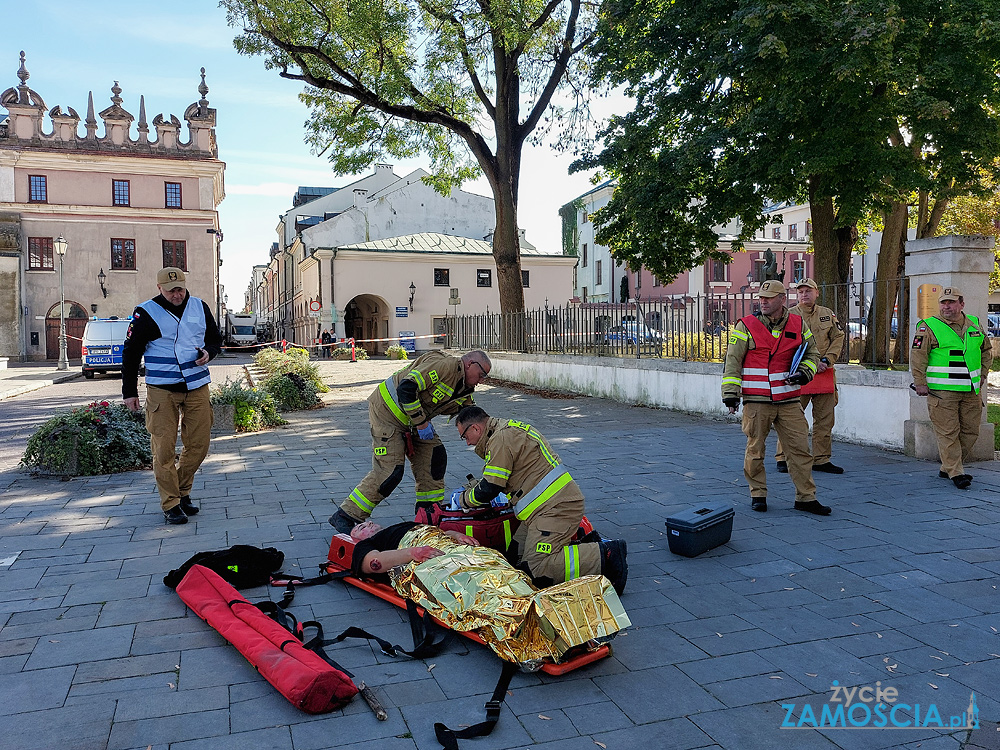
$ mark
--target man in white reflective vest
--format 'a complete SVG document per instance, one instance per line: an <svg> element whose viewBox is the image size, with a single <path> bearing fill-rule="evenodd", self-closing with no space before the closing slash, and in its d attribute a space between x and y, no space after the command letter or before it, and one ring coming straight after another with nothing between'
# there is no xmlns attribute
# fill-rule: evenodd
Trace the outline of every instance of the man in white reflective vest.
<svg viewBox="0 0 1000 750"><path fill-rule="evenodd" d="M796 488L794 509L819 515L829 515L832 509L816 501L816 490L812 475L812 457L808 441L808 427L799 398L801 385L809 382L816 373L820 355L810 331L800 316L789 313L785 306L786 296L784 284L778 280L767 280L762 283L758 293L759 313L741 318L731 332L726 354L722 384L722 399L731 414L737 412L742 397L744 409L741 426L747 438L743 472L749 484L752 511L767 512L767 484L764 463L766 440L773 425L784 448L790 475Z"/></svg>
<svg viewBox="0 0 1000 750"><path fill-rule="evenodd" d="M135 413L140 409L137 384L140 359L146 359L146 426L151 438L153 468L165 521L171 524L182 524L200 511L190 497L194 475L208 453L213 419L209 395L210 376L207 363L221 352L222 341L217 324L207 303L188 294L185 271L175 267L166 267L157 272L157 284L160 294L135 308L123 350L122 391L125 405ZM178 460L175 452L179 420L183 447Z"/></svg>
<svg viewBox="0 0 1000 750"><path fill-rule="evenodd" d="M993 359L991 343L977 317L964 314L964 298L958 287L945 287L939 295L939 315L918 321L910 353L910 363L916 394L928 397L928 411L937 439L941 464L939 474L941 478L951 479L958 489L968 489L973 478L965 472L963 462L968 459L979 435L986 381Z"/></svg>

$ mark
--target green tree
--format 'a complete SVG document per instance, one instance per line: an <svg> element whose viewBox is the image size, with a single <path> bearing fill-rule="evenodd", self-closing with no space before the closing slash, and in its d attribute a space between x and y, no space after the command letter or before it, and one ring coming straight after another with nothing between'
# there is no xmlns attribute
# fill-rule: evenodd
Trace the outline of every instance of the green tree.
<svg viewBox="0 0 1000 750"><path fill-rule="evenodd" d="M940 196L974 187L977 172L1000 152L998 67L1000 0L728 0L612 0L603 7L594 78L623 88L638 101L634 112L612 119L604 132L605 149L576 163L575 168L598 167L619 181L610 205L596 215L597 238L634 269L644 265L665 280L712 257L723 259L714 228L736 218L741 224L734 250L765 226L765 208L777 201L810 202L816 278L826 284L847 282L859 219L874 211L890 215L916 191Z"/></svg>
<svg viewBox="0 0 1000 750"><path fill-rule="evenodd" d="M234 43L242 54L259 55L283 77L308 84L301 98L311 110L307 139L318 153L326 153L338 173L351 173L387 156L408 158L424 152L431 157L434 186L444 192L482 171L492 188L496 212L494 248L501 307L506 312L524 311L517 212L522 151L528 138L539 141L554 127L564 144L582 135L587 123L586 59L581 53L592 42L596 16L581 0L522 0L516 3L466 0L223 0L231 25L244 29Z"/></svg>

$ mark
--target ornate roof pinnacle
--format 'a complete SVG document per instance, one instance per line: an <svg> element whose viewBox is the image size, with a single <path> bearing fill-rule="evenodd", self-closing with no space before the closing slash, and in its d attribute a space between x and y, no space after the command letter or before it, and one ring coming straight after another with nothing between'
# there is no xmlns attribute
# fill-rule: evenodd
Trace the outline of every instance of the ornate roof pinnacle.
<svg viewBox="0 0 1000 750"><path fill-rule="evenodd" d="M111 89L113 95L111 98L112 103L115 105L120 106L123 101L119 95L122 91L118 84L117 79Z"/></svg>
<svg viewBox="0 0 1000 750"><path fill-rule="evenodd" d="M20 66L17 75L21 82L21 86L24 87L27 85L27 80L31 77L25 66L25 53L22 49L20 52Z"/></svg>
<svg viewBox="0 0 1000 750"><path fill-rule="evenodd" d="M201 78L201 82L197 89L201 95L201 101L198 103L206 107L208 103L206 96L209 91L209 88L205 81L206 70L203 66L200 70Z"/></svg>

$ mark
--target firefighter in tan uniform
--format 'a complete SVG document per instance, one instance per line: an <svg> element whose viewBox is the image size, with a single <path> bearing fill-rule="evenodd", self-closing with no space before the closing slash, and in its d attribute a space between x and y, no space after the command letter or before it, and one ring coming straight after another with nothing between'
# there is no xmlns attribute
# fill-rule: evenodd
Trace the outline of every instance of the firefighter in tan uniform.
<svg viewBox="0 0 1000 750"><path fill-rule="evenodd" d="M373 449L373 468L329 519L329 523L342 533L349 533L353 526L367 519L379 503L397 487L403 476L405 460L409 458L416 485L416 505L443 501L448 453L430 422L438 414L455 415L462 407L473 403L473 389L490 373L491 363L484 351L472 351L458 358L437 351L424 354L380 384L368 399Z"/></svg>
<svg viewBox="0 0 1000 750"><path fill-rule="evenodd" d="M512 504L520 524L511 541L516 550L507 556L542 588L586 575L605 575L619 594L623 593L627 578L627 548L624 540L570 543L580 526L584 511L584 496L545 438L528 423L492 418L478 406L462 408L455 420L460 436L485 462L483 476L476 486L461 493L461 505L469 509Z"/></svg>
<svg viewBox="0 0 1000 750"><path fill-rule="evenodd" d="M832 510L817 501L811 472L812 460L808 445L808 428L799 398L800 387L811 380L816 372L820 356L812 335L800 316L791 314L785 307L785 287L779 280L767 280L761 284L758 294L760 312L740 319L732 331L726 354L722 384L722 399L731 414L737 412L742 397L744 407L742 428L748 439L744 462L744 473L749 485L752 510L767 512L767 488L764 461L767 437L773 425L785 449L790 474L796 489L794 509L827 516Z"/></svg>
<svg viewBox="0 0 1000 750"><path fill-rule="evenodd" d="M815 304L819 291L817 283L811 278L806 278L797 285L798 304L789 309L789 313L801 316L805 325L812 333L820 355L816 377L800 389L800 402L804 410L812 402L812 451L813 461L812 470L841 475L844 469L832 463L832 430L835 423L835 408L839 400L837 391L834 367L843 348L845 337L845 332L831 309ZM787 473L787 464L779 438L776 455L777 471Z"/></svg>
<svg viewBox="0 0 1000 750"><path fill-rule="evenodd" d="M957 287L945 287L939 295L939 315L919 321L911 347L910 361L915 391L919 396L928 396L928 412L936 434L941 464L938 476L951 479L958 489L968 489L973 478L964 471L963 462L968 459L979 435L983 404L983 395L993 358L991 343L976 317L964 314L964 297Z"/></svg>

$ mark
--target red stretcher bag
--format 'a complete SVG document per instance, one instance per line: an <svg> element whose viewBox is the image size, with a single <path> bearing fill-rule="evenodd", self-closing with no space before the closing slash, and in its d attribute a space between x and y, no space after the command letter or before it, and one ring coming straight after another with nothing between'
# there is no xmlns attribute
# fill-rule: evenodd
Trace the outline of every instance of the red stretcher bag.
<svg viewBox="0 0 1000 750"><path fill-rule="evenodd" d="M474 538L484 546L503 552L507 552L514 534L521 522L516 518L513 508L496 509L491 507L480 509L447 510L439 503L425 504L418 508L414 519L416 523L438 526L445 531L456 531Z"/></svg>
<svg viewBox="0 0 1000 750"><path fill-rule="evenodd" d="M307 713L316 714L329 712L341 708L359 692L349 675L302 642L301 629L312 626L318 627L318 623L296 623L294 632L283 626L245 598L218 574L200 565L193 565L175 589L188 607L232 644L258 671L269 682L294 705ZM323 641L320 629L320 636L309 643Z"/></svg>

